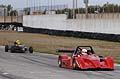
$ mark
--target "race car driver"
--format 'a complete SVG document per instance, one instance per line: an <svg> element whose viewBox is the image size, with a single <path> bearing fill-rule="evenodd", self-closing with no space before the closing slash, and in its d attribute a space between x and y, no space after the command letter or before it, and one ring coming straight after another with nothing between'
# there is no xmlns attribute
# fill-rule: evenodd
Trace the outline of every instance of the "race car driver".
<svg viewBox="0 0 120 79"><path fill-rule="evenodd" d="M81 54L86 55L87 55L87 49L82 49Z"/></svg>
<svg viewBox="0 0 120 79"><path fill-rule="evenodd" d="M19 40L17 40L13 43L16 45L21 45L21 41Z"/></svg>

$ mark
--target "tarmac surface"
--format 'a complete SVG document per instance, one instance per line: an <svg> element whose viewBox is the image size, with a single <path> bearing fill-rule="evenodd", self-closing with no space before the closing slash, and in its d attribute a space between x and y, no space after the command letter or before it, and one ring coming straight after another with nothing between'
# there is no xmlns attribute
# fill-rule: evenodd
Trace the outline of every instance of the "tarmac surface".
<svg viewBox="0 0 120 79"><path fill-rule="evenodd" d="M41 54L37 53L33 54L25 53L16 53L4 52L4 47L1 46L0 49L0 79L120 79L120 66L118 65L115 66L115 70L113 71L94 71L86 70L88 71L77 70L73 70L69 69L59 68L57 62L57 56L55 55L44 54L40 53Z"/></svg>

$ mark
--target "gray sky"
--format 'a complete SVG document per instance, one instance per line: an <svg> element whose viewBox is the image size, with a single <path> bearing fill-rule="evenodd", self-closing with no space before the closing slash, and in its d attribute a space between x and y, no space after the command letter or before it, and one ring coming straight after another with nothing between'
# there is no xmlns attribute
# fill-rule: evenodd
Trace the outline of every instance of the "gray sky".
<svg viewBox="0 0 120 79"><path fill-rule="evenodd" d="M13 4L11 5L15 7L13 8L22 8L28 6L34 6L35 3L36 6L43 5L48 5L49 2L49 5L51 0L0 0L0 4ZM120 0L89 0L89 4L100 4L101 5L107 2L111 3L115 3L120 4ZM72 5L72 0L52 0L53 2L53 4L67 4L70 8ZM78 4L79 6L83 6L84 8L83 0L78 0ZM29 1L29 2L28 3L28 1Z"/></svg>

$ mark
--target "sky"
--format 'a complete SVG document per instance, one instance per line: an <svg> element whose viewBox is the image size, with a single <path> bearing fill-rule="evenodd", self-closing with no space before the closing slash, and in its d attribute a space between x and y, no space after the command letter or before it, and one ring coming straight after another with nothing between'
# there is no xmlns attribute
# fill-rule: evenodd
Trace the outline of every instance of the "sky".
<svg viewBox="0 0 120 79"><path fill-rule="evenodd" d="M33 6L43 6L50 5L51 4L51 0L0 0L0 4L11 4L15 9L20 8L22 8L30 6L30 7ZM100 4L101 5L107 2L111 3L120 4L120 0L89 0L89 5L96 5ZM52 4L57 5L63 4L67 4L69 6L67 7L72 7L72 4L73 0L52 0ZM84 5L83 0L78 0L78 3L77 3L79 7L84 7Z"/></svg>

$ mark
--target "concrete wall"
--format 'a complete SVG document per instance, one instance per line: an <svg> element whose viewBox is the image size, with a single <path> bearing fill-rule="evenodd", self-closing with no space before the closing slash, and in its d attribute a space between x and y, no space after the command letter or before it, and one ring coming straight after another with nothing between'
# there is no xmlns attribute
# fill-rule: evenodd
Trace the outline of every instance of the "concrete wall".
<svg viewBox="0 0 120 79"><path fill-rule="evenodd" d="M5 23L3 22L8 23L15 22L22 23L23 21L23 20L22 16L7 16L3 17L5 16L0 16L0 23Z"/></svg>
<svg viewBox="0 0 120 79"><path fill-rule="evenodd" d="M26 26L36 28L42 28L53 29L66 30L67 29L66 26L66 15L29 15L27 16L23 16L23 26Z"/></svg>
<svg viewBox="0 0 120 79"><path fill-rule="evenodd" d="M89 19L84 18L80 18L78 17L82 15L77 15L78 18L74 20L72 19L66 19L66 15L62 14L63 15L33 15L23 16L23 26L35 28L53 29L54 30L61 30L76 31L91 32L96 33L100 33L115 34L120 34L120 18L113 18L111 16L113 15L109 15L111 18L107 17L103 18L87 18Z"/></svg>

